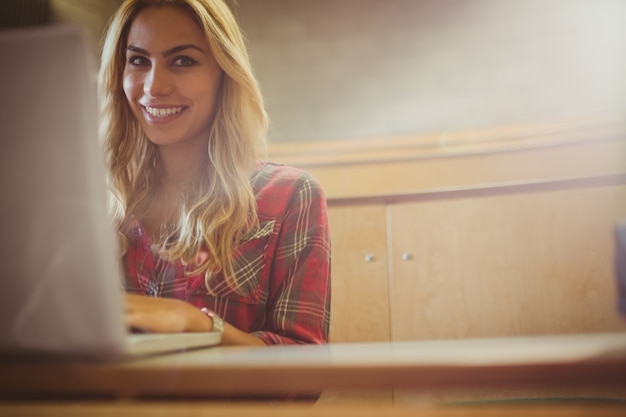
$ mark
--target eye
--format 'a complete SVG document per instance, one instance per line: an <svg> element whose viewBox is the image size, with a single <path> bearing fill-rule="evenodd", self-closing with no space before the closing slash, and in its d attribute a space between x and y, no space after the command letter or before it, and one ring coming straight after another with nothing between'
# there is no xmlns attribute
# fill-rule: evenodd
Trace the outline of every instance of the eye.
<svg viewBox="0 0 626 417"><path fill-rule="evenodd" d="M177 57L172 61L173 65L181 67L188 67L196 64L198 62L197 61L187 56L181 56Z"/></svg>
<svg viewBox="0 0 626 417"><path fill-rule="evenodd" d="M131 56L128 58L128 62L130 65L137 66L145 66L150 64L150 62L146 57L138 55L133 55L135 56Z"/></svg>

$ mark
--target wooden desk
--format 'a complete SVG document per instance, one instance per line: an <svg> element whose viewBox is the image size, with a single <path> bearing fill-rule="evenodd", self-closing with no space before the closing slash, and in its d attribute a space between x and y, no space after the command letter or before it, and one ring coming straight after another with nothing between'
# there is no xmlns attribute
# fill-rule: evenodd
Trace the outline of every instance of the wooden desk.
<svg viewBox="0 0 626 417"><path fill-rule="evenodd" d="M0 363L0 393L4 399L45 398L108 398L125 399L184 398L262 397L336 389L376 389L381 388L450 389L485 387L535 387L591 385L626 388L626 333L552 336L541 337L331 345L259 348L213 348L111 363L57 362L46 361L13 363L6 361Z"/></svg>
<svg viewBox="0 0 626 417"><path fill-rule="evenodd" d="M377 417L385 416L398 417L531 417L624 417L626 409L622 405L574 405L570 404L518 405L434 407L369 407L354 405L332 407L285 404L220 404L196 402L192 403L173 403L96 403L70 406L56 403L40 404L0 404L0 414L4 417L112 417L239 417L251 416L258 417Z"/></svg>

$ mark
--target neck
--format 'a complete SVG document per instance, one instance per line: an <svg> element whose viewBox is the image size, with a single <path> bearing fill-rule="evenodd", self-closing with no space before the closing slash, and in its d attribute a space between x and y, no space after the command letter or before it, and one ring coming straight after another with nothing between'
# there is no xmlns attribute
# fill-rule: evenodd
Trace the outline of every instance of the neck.
<svg viewBox="0 0 626 417"><path fill-rule="evenodd" d="M180 190L189 186L193 181L199 167L204 160L203 156L206 152L188 147L181 147L169 146L159 148L159 182L162 189L176 189Z"/></svg>

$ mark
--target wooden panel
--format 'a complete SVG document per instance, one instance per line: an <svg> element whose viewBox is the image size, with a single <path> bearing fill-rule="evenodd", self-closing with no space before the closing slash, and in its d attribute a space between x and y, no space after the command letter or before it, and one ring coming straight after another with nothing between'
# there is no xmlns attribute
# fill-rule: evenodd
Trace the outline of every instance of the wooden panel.
<svg viewBox="0 0 626 417"><path fill-rule="evenodd" d="M393 277L391 294L392 336L393 340L406 340L610 331L625 328L623 320L617 316L612 258L613 253L612 228L618 219L626 217L626 185L612 186L441 200L390 206L391 273ZM412 256L407 262L401 259L403 252Z"/></svg>
<svg viewBox="0 0 626 417"><path fill-rule="evenodd" d="M624 137L626 133L626 121L622 115L616 117L536 123L529 123L514 125L493 126L489 128L431 132L417 134L409 136L296 142L273 142L270 149L273 160L308 168L326 166L344 166L358 164L370 164L439 158L476 154L509 152Z"/></svg>
<svg viewBox="0 0 626 417"><path fill-rule="evenodd" d="M329 199L374 196L385 194L411 193L434 189L514 182L525 182L619 174L626 172L626 124L623 119L600 119L592 120L494 127L471 131L436 132L408 137L297 143L272 143L270 150L270 159L307 169L320 180Z"/></svg>
<svg viewBox="0 0 626 417"><path fill-rule="evenodd" d="M559 178L584 177L620 173L626 172L626 139L578 143L551 147L521 150L512 152L476 154L451 157L442 156L438 158L370 164L322 167L313 167L308 170L318 178L324 187L327 196L331 201L336 198L372 196L383 194L400 193L409 193L435 189L515 182L520 181L525 182L551 180Z"/></svg>
<svg viewBox="0 0 626 417"><path fill-rule="evenodd" d="M332 244L332 297L331 342L389 341L389 310L385 207L379 205L354 208L329 208L329 216ZM365 260L367 256L373 257L370 261Z"/></svg>

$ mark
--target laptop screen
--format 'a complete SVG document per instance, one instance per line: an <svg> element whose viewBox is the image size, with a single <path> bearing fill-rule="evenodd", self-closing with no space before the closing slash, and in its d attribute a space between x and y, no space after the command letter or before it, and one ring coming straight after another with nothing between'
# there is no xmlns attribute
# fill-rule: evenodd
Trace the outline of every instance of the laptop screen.
<svg viewBox="0 0 626 417"><path fill-rule="evenodd" d="M125 330L123 325L119 259L107 209L103 153L97 139L96 77L95 64L84 35L76 26L54 24L45 26L0 31L0 48L3 52L0 68L1 77L0 112L1 147L0 154L1 225L0 300L0 352L27 352L97 357L116 356L122 349Z"/></svg>

